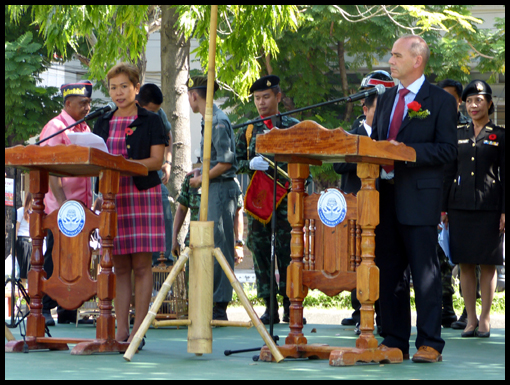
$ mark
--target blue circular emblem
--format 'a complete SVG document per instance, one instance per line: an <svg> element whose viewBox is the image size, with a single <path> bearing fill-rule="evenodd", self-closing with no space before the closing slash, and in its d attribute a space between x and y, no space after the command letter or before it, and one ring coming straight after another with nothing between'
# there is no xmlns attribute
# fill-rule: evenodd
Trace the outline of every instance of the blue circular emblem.
<svg viewBox="0 0 510 385"><path fill-rule="evenodd" d="M339 224L345 219L347 211L347 206L346 201L343 195L339 190L335 189L331 189L325 191L321 196L318 201L318 209L319 216L323 224L329 227L335 227Z"/></svg>
<svg viewBox="0 0 510 385"><path fill-rule="evenodd" d="M57 218L58 225L59 229L65 236L70 237L75 237L81 232L84 227L85 223L85 212L81 204L77 201L70 200L64 203L59 210Z"/></svg>

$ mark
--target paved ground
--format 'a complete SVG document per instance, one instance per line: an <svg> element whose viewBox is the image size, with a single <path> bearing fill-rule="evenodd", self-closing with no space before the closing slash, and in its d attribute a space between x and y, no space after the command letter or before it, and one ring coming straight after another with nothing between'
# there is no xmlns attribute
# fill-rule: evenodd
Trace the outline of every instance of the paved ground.
<svg viewBox="0 0 510 385"><path fill-rule="evenodd" d="M493 321L490 339L460 338L460 332L452 329L443 329L443 337L446 341L442 364L416 364L409 361L394 365L365 364L352 367L330 367L325 360L296 360L288 359L279 364L273 363L255 362L251 359L257 352L225 356L223 351L260 347L263 343L255 328L214 328L213 333L213 353L200 357L187 353L187 329L150 329L147 333L146 345L142 352L135 355L129 364L118 354L86 356L72 356L69 351L57 352L45 351L5 355L5 380L80 379L101 380L138 379L196 379L233 379L238 380L255 379L288 380L292 379L307 380L330 379L431 379L484 379L505 379L505 329L496 327ZM321 343L342 347L354 347L356 338L351 327L338 326L338 320L344 317L345 312L326 311L305 309L305 316L309 320L303 331L309 343ZM50 329L53 337L95 338L95 327L87 325L58 325ZM244 319L244 309L232 307L229 311L230 319ZM275 332L283 341L288 332L288 324L275 325ZM19 329L11 329L16 338L20 339ZM256 311L261 315L263 308L256 307ZM410 354L416 352L412 342ZM414 327L411 339L415 338L416 332Z"/></svg>

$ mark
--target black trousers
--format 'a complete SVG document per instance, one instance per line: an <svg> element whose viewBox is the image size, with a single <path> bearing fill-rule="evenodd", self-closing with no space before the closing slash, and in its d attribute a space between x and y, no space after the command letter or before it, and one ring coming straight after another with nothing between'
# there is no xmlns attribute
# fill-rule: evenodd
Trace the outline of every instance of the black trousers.
<svg viewBox="0 0 510 385"><path fill-rule="evenodd" d="M380 270L380 301L381 319L384 339L383 344L387 346L401 349L405 355L409 350L409 340L411 333L410 293L408 283L404 273L409 265L414 285L417 313L417 329L416 348L423 346L430 346L441 353L445 343L441 336L442 290L439 260L436 253L437 235L436 226L409 226L398 223L395 205L394 185L381 181L380 192L380 223L376 229L376 238L375 261Z"/></svg>

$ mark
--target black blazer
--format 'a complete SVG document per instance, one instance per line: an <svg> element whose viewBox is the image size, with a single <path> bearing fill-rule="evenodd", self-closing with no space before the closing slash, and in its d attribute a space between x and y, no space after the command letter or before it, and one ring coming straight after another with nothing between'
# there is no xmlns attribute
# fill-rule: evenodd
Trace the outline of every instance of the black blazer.
<svg viewBox="0 0 510 385"><path fill-rule="evenodd" d="M483 210L505 212L505 129L489 122L475 139L473 123L457 128L459 150L457 159L445 168L445 199L443 211L451 209L468 210Z"/></svg>
<svg viewBox="0 0 510 385"><path fill-rule="evenodd" d="M394 176L395 190L395 202L398 220L401 224L418 226L431 225L437 225L440 221L440 216L442 201L444 165L453 162L457 156L457 111L455 98L442 89L430 84L426 79L414 100L422 105L422 110L429 110L431 114L424 119L410 118L407 113L395 140L416 149L416 162L395 162ZM387 140L387 136L391 114L397 91L397 87L393 87L378 97L378 101L372 126L373 130L371 137L376 140Z"/></svg>
<svg viewBox="0 0 510 385"><path fill-rule="evenodd" d="M341 190L347 193L351 193L356 194L361 188L361 181L357 174L357 163L334 163L333 166L336 173L342 174L341 185ZM349 134L364 136L369 136L364 126L363 121L358 121L357 126L349 131Z"/></svg>
<svg viewBox="0 0 510 385"><path fill-rule="evenodd" d="M145 109L137 105L138 111L138 117L128 127L134 129L131 135L126 135L126 144L128 155L128 159L133 160L142 159L146 159L150 157L150 149L152 145L164 144L168 147L168 140L163 123L160 116ZM93 133L103 138L106 144L109 135L110 128L109 123L116 109L98 118L94 126ZM156 171L149 171L148 176L140 177L133 177L134 183L139 190L145 190L157 186L161 181Z"/></svg>

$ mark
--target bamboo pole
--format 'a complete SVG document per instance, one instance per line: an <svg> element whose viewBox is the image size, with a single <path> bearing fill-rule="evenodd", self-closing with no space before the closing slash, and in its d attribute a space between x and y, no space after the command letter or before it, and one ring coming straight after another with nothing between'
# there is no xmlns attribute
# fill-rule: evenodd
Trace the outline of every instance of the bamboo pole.
<svg viewBox="0 0 510 385"><path fill-rule="evenodd" d="M214 280L214 260L212 254L214 247L214 222L198 222L194 221L190 223L190 247L193 251L189 266L189 296L188 317L192 322L188 329L188 339L187 352L199 355L212 353L212 329L210 323L212 319Z"/></svg>
<svg viewBox="0 0 510 385"><path fill-rule="evenodd" d="M11 341L16 341L15 337L13 335L8 328L6 324L5 327L5 337L9 343Z"/></svg>
<svg viewBox="0 0 510 385"><path fill-rule="evenodd" d="M186 248L179 258L177 262L172 269L169 275L164 282L152 306L137 332L136 333L131 342L123 357L126 361L130 362L133 356L137 350L143 337L156 317L156 315L177 276L182 270L189 257L190 249Z"/></svg>
<svg viewBox="0 0 510 385"><path fill-rule="evenodd" d="M219 248L215 248L213 253L232 285L251 320L272 354L276 362L281 362L284 358L280 351L255 312L245 293L244 292L242 287L224 256Z"/></svg>
<svg viewBox="0 0 510 385"><path fill-rule="evenodd" d="M217 15L218 5L211 5L210 35L209 50L208 77L207 87L206 108L204 120L204 143L203 156L202 179L202 189L200 209L200 221L207 221L209 188L209 177L211 150L212 131L213 109L214 84L215 78L215 66L217 26Z"/></svg>

